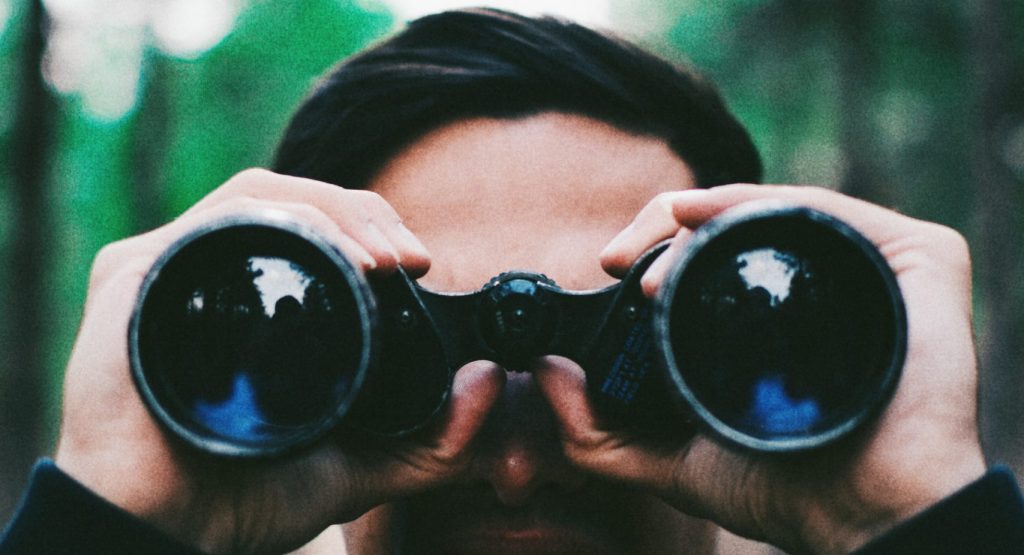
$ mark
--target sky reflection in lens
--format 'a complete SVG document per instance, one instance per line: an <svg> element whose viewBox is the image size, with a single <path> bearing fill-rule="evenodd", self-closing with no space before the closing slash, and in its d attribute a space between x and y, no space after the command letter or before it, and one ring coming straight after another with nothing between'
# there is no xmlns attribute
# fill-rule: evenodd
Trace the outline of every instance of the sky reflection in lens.
<svg viewBox="0 0 1024 555"><path fill-rule="evenodd" d="M255 388L248 374L244 371L236 374L230 396L220 402L207 402L196 398L193 409L198 420L212 430L216 430L219 434L230 437L249 440L259 440L269 438L272 434L257 401Z"/></svg>
<svg viewBox="0 0 1024 555"><path fill-rule="evenodd" d="M754 384L752 402L748 416L755 428L771 434L789 434L813 429L821 420L821 409L818 402L811 398L798 399L787 394L785 380L779 375L765 375Z"/></svg>
<svg viewBox="0 0 1024 555"><path fill-rule="evenodd" d="M248 265L255 276L253 282L261 298L265 313L269 317L274 317L278 302L287 297L291 297L301 305L304 301L306 288L310 285L311 279L306 273L287 260L275 257L250 257Z"/></svg>
<svg viewBox="0 0 1024 555"><path fill-rule="evenodd" d="M742 253L736 257L738 265L738 273L749 291L760 287L769 293L771 306L776 307L789 297L793 280L799 266L797 259L791 255L772 248L763 248Z"/></svg>

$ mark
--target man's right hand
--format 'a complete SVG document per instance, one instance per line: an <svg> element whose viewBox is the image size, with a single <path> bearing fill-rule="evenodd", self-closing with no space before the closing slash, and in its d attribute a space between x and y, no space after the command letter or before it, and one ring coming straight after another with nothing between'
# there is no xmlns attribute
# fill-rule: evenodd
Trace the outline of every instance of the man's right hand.
<svg viewBox="0 0 1024 555"><path fill-rule="evenodd" d="M749 201L770 200L814 208L832 214L864 233L879 249L896 274L906 304L909 330L907 357L900 382L890 403L877 419L846 440L809 452L775 456L736 449L704 433L678 440L655 441L604 423L588 402L582 370L553 357L535 373L560 422L564 451L577 466L602 477L654 493L686 513L707 518L738 534L774 544L790 552L847 553L981 477L985 469L976 421L977 368L971 326L971 270L966 241L954 231L819 187L739 184L667 193L655 198L602 254L602 265L613 274L624 274L639 255L663 239L674 237L670 246L646 272L641 283L646 293L653 296L695 229L726 210Z"/></svg>
<svg viewBox="0 0 1024 555"><path fill-rule="evenodd" d="M424 274L431 263L426 249L402 224L398 214L377 194L259 170L246 170L229 180L171 223L150 232L106 246L94 261L83 320L66 374L61 432L55 460L60 468L104 498L183 541L211 553L285 551L303 545L331 524L350 520L382 502L435 487L458 476L469 463L468 447L501 389L505 373L491 363L469 364L457 373L446 412L430 429L400 440L361 437L331 437L291 457L268 460L227 460L196 452L167 437L147 411L133 386L128 363L127 328L141 281L153 262L171 243L201 225L229 216L273 211L303 221L331 241L364 273L389 273L399 265L414 277Z"/></svg>

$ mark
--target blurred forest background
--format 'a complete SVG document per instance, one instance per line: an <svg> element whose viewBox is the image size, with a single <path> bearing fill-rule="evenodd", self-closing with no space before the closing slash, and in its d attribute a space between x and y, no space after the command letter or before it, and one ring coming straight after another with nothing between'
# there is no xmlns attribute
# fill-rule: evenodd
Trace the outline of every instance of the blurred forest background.
<svg viewBox="0 0 1024 555"><path fill-rule="evenodd" d="M33 460L52 451L58 423L62 374L78 326L91 259L103 244L150 229L172 218L241 168L265 165L288 115L320 74L341 58L402 26L403 16L383 0L0 0L0 445L0 523L13 511ZM1024 478L1024 113L1024 2L1011 0L610 0L602 3L603 25L639 40L673 60L690 60L709 74L750 129L765 158L768 181L824 184L960 230L971 242L975 259L976 326L982 366L982 426L989 459L1009 463Z"/></svg>

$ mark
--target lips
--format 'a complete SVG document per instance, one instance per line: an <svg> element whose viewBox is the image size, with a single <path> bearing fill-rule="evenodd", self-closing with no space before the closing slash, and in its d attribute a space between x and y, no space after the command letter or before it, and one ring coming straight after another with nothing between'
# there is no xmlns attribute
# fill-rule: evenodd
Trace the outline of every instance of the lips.
<svg viewBox="0 0 1024 555"><path fill-rule="evenodd" d="M478 521L443 530L423 544L424 552L463 555L493 554L498 555L548 555L572 553L611 554L606 535L588 527L564 524L531 517L527 518L495 519L488 517Z"/></svg>
<svg viewBox="0 0 1024 555"><path fill-rule="evenodd" d="M606 544L592 534L579 529L554 525L540 525L530 528L518 528L499 525L492 526L483 525L456 531L442 537L434 544L438 553L449 553L453 555L487 554L504 555L548 555L572 553L602 554L613 553Z"/></svg>
<svg viewBox="0 0 1024 555"><path fill-rule="evenodd" d="M520 507L501 506L492 496L480 495L477 491L447 492L442 495L429 495L409 501L408 526L403 553L440 553L456 555L486 554L505 555L538 555L574 553L601 554L623 553L617 548L616 533L622 524L620 512L629 510L611 498L549 493L535 496L528 505Z"/></svg>

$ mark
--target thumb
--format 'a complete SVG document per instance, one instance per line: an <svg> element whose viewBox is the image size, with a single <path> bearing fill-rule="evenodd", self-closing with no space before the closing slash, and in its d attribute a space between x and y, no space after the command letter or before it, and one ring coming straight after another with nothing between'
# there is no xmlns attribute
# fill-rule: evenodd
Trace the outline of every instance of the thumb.
<svg viewBox="0 0 1024 555"><path fill-rule="evenodd" d="M603 421L588 398L585 373L577 364L560 357L546 357L543 364L533 371L540 388L553 410L559 425L564 450L567 458L581 468L604 477L660 492L671 484L671 476L673 449L631 433L627 430L610 426Z"/></svg>
<svg viewBox="0 0 1024 555"><path fill-rule="evenodd" d="M456 459L460 453L464 452L479 431L491 409L499 396L506 379L506 372L497 364L487 361L477 361L466 365L457 371L453 381L448 405L440 417L428 443L432 447L438 451L438 455L445 459Z"/></svg>
<svg viewBox="0 0 1024 555"><path fill-rule="evenodd" d="M660 497L678 509L693 516L706 517L720 514L737 493L736 488L724 486L734 484L735 470L746 462L741 455L724 449L711 439L703 435L687 436L678 440L641 435L624 428L615 427L604 423L588 399L585 375L581 368L567 359L548 357L543 366L534 370L534 374L558 421L566 457L579 467L601 477L642 489Z"/></svg>
<svg viewBox="0 0 1024 555"><path fill-rule="evenodd" d="M408 437L398 438L365 438L365 445L347 455L354 459L362 477L360 488L373 504L411 495L442 484L454 478L467 467L471 458L471 445L500 393L505 380L505 371L493 363L478 361L465 366L456 373L447 405L434 424Z"/></svg>

